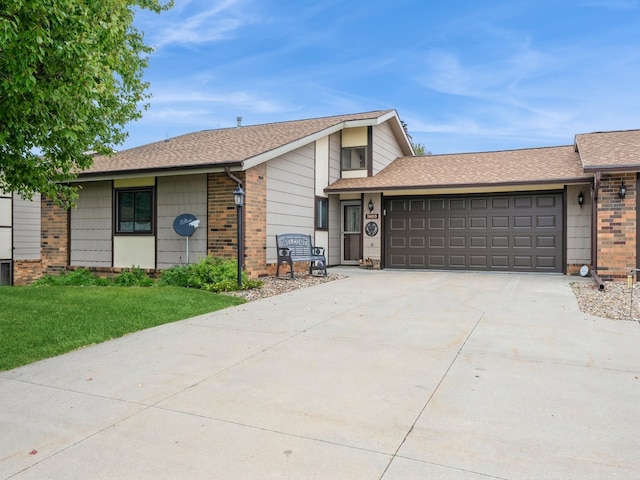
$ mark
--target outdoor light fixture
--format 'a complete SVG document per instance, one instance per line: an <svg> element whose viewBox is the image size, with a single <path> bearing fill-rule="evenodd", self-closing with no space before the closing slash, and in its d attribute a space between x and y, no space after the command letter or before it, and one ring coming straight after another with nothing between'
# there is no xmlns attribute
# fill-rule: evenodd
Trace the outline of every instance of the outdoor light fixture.
<svg viewBox="0 0 640 480"><path fill-rule="evenodd" d="M233 192L234 203L237 208L237 234L238 262L237 283L239 288L242 289L242 270L243 252L242 237L243 239L242 230L242 209L244 202L245 193L239 183L237 187Z"/></svg>
<svg viewBox="0 0 640 480"><path fill-rule="evenodd" d="M577 201L581 208L584 202L584 196L582 191L581 190L578 196Z"/></svg>
<svg viewBox="0 0 640 480"><path fill-rule="evenodd" d="M233 191L234 201L236 207L241 207L244 205L244 201L245 193L241 186L239 184L238 187Z"/></svg>
<svg viewBox="0 0 640 480"><path fill-rule="evenodd" d="M370 199L368 203L368 206L369 212L372 212L374 208L374 205L372 199Z"/></svg>
<svg viewBox="0 0 640 480"><path fill-rule="evenodd" d="M620 199L624 199L626 195L626 186L623 180L618 193L620 198Z"/></svg>

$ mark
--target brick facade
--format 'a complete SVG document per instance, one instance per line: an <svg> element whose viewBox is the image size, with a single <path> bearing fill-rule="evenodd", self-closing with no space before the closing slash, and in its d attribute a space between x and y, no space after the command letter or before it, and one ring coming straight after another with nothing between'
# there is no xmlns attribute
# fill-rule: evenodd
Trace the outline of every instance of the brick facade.
<svg viewBox="0 0 640 480"><path fill-rule="evenodd" d="M626 279L628 274L637 265L636 252L636 234L637 230L636 209L636 173L608 174L604 173L602 177L598 193L597 208L597 272L603 280ZM623 180L626 186L626 199L619 198L619 190Z"/></svg>
<svg viewBox="0 0 640 480"><path fill-rule="evenodd" d="M243 208L243 239L244 248L243 265L249 276L254 278L266 274L265 266L266 262L266 164L262 164L242 172L237 172L233 174L242 181L245 192L245 204ZM208 174L208 216L207 253L212 256L237 259L237 212L233 198L233 191L237 186L236 182L224 173Z"/></svg>
<svg viewBox="0 0 640 480"><path fill-rule="evenodd" d="M52 200L43 196L41 203L41 248L42 268L43 274L53 274L65 269L69 266L70 253L69 249L70 243L70 216L69 211L59 206Z"/></svg>

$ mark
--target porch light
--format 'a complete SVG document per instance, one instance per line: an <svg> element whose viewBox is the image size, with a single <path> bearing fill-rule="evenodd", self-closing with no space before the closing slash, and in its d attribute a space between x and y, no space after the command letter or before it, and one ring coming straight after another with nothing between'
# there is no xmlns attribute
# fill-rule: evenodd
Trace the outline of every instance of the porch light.
<svg viewBox="0 0 640 480"><path fill-rule="evenodd" d="M581 208L584 203L584 196L582 191L580 191L577 201Z"/></svg>
<svg viewBox="0 0 640 480"><path fill-rule="evenodd" d="M368 203L368 206L369 212L372 212L374 208L374 205L372 199L370 199Z"/></svg>
<svg viewBox="0 0 640 480"><path fill-rule="evenodd" d="M620 199L624 199L626 195L626 186L623 180L622 182L618 193L620 198Z"/></svg>

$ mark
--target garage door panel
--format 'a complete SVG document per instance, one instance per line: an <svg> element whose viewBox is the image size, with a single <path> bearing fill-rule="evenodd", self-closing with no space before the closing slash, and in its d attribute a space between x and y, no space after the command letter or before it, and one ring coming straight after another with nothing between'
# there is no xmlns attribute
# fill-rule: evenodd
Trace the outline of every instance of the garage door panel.
<svg viewBox="0 0 640 480"><path fill-rule="evenodd" d="M443 218L428 218L428 226L429 230L444 230L445 228L445 219Z"/></svg>
<svg viewBox="0 0 640 480"><path fill-rule="evenodd" d="M462 236L450 236L449 239L449 243L448 241L449 248L456 248L454 249L466 248L466 237Z"/></svg>
<svg viewBox="0 0 640 480"><path fill-rule="evenodd" d="M471 217L469 220L469 228L472 229L486 229L487 227L487 217Z"/></svg>
<svg viewBox="0 0 640 480"><path fill-rule="evenodd" d="M532 216L527 215L529 216L514 216L514 223L513 227L516 229L529 229L531 228L533 224L533 220Z"/></svg>
<svg viewBox="0 0 640 480"><path fill-rule="evenodd" d="M426 219L424 218L410 218L409 221L409 229L412 230L424 230L426 226Z"/></svg>
<svg viewBox="0 0 640 480"><path fill-rule="evenodd" d="M389 201L385 223L388 235L385 244L385 265L401 268L418 268L532 271L563 272L563 209L562 192L529 194L514 194L429 197L400 201L396 199Z"/></svg>

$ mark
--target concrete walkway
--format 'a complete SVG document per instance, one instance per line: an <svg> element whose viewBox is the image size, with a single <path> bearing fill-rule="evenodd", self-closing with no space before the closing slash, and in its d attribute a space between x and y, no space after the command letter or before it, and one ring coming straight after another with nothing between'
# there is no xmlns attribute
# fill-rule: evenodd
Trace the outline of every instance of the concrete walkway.
<svg viewBox="0 0 640 480"><path fill-rule="evenodd" d="M568 282L583 280L558 276L465 273L334 270L350 274L349 278L156 328L0 374L0 478L25 479L384 479L640 479L640 325L634 322L599 319L580 313Z"/></svg>

